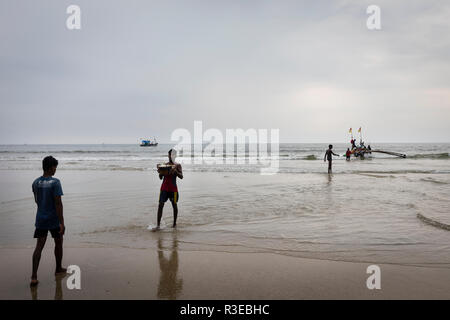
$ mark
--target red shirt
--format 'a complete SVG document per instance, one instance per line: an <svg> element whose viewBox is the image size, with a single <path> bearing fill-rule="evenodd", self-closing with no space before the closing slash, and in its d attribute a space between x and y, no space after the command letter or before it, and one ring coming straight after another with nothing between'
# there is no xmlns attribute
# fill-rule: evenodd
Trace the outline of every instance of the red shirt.
<svg viewBox="0 0 450 320"><path fill-rule="evenodd" d="M177 177L177 175L167 175L165 176L164 176L163 180L160 191L177 192L178 192L176 181Z"/></svg>
<svg viewBox="0 0 450 320"><path fill-rule="evenodd" d="M176 192L178 191L176 183L176 180L177 176L175 175L166 175L168 176L164 176L163 181L161 187L161 191Z"/></svg>

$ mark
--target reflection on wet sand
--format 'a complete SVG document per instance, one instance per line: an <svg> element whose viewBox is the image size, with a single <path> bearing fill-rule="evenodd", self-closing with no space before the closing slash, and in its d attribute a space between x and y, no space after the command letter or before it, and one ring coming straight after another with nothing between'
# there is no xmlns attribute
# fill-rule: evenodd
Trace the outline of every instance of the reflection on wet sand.
<svg viewBox="0 0 450 320"><path fill-rule="evenodd" d="M31 299L34 300L38 300L38 292L37 290L38 286L30 286Z"/></svg>
<svg viewBox="0 0 450 320"><path fill-rule="evenodd" d="M54 300L63 300L62 280L66 277L67 274L63 274L61 275L55 276L55 291ZM38 289L39 285L37 286L30 287L31 299L34 300L38 300Z"/></svg>
<svg viewBox="0 0 450 320"><path fill-rule="evenodd" d="M67 274L65 274L61 275L55 276L56 287L55 288L55 295L54 299L57 300L63 300L62 279L63 280Z"/></svg>
<svg viewBox="0 0 450 320"><path fill-rule="evenodd" d="M178 242L175 234L173 234L172 242L171 251L169 258L167 259L163 251L163 241L160 235L158 242L158 255L160 270L160 275L158 287L157 292L157 297L160 299L177 299L182 290L183 283L183 279L177 279L178 267Z"/></svg>
<svg viewBox="0 0 450 320"><path fill-rule="evenodd" d="M328 181L327 185L330 185L332 182L333 174L332 173L328 173Z"/></svg>

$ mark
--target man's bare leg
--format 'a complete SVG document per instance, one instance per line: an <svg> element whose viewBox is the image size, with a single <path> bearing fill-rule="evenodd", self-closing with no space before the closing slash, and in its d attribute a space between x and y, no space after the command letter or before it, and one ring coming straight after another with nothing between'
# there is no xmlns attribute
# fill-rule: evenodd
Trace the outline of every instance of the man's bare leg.
<svg viewBox="0 0 450 320"><path fill-rule="evenodd" d="M178 211L177 203L173 202L172 201L173 213L173 226L171 227L175 228L176 227L176 223L177 219Z"/></svg>
<svg viewBox="0 0 450 320"><path fill-rule="evenodd" d="M37 277L37 273L41 257L41 254L46 242L47 237L40 237L42 238L37 238L36 245L32 258L32 273L30 285L33 286L37 285L38 283Z"/></svg>
<svg viewBox="0 0 450 320"><path fill-rule="evenodd" d="M55 275L61 274L66 272L68 270L62 267L63 247L63 237L61 236L60 238L56 238L54 239L55 245L54 251L56 263Z"/></svg>
<svg viewBox="0 0 450 320"><path fill-rule="evenodd" d="M156 230L159 230L160 228L160 224L163 212L164 202L160 202L158 206L157 219L157 225Z"/></svg>

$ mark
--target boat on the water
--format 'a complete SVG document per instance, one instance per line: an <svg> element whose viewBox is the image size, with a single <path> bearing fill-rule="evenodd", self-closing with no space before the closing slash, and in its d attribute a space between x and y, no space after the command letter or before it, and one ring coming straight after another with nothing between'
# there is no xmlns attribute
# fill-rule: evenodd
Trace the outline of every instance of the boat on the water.
<svg viewBox="0 0 450 320"><path fill-rule="evenodd" d="M158 145L158 141L157 143L156 138L153 138L153 140L149 139L141 139L141 141L140 146L143 147L151 147L156 146Z"/></svg>
<svg viewBox="0 0 450 320"><path fill-rule="evenodd" d="M363 147L365 148L363 148L358 147L352 150L351 149L351 154L355 156L355 157L359 157L363 158L374 153L381 153L399 157L404 158L406 158L406 154L399 153L390 151L387 151L375 149L370 149Z"/></svg>
<svg viewBox="0 0 450 320"><path fill-rule="evenodd" d="M360 136L360 141L359 145L356 145L356 139L353 137L352 128L350 128L349 132L351 135L351 141L350 139L351 147L351 155L363 159L368 156L372 155L372 153L379 153L386 154L403 158L406 158L406 154L399 153L397 152L387 151L376 149L372 149L370 145L370 144L366 147L362 139L361 126L358 130L358 132Z"/></svg>

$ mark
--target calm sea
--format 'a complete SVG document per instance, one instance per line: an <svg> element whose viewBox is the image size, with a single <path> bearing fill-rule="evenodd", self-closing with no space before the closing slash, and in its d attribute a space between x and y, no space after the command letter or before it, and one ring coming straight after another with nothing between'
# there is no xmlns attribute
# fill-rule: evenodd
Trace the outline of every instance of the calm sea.
<svg viewBox="0 0 450 320"><path fill-rule="evenodd" d="M446 229L450 222L450 144L373 144L371 148L405 153L405 159L380 154L364 159L345 161L344 157L335 158L333 175L327 175L323 156L328 144L281 144L279 154L279 173L269 177L259 174L262 165L251 163L242 150L233 157L243 163L223 164L191 164L185 156L177 159L182 162L185 178L179 182L180 196L179 226L176 232L181 249L265 252L313 258L352 261L364 261L450 267L450 231ZM155 171L156 164L166 161L169 144L143 148L135 145L0 145L0 176L3 182L0 191L0 245L4 247L13 246L33 245L32 237L35 209L31 193L31 181L40 175L42 157L52 155L60 161L57 176L63 183L68 245L115 246L145 248L155 245L154 234L147 230L147 225L155 223L160 182ZM164 217L165 224L171 225L171 205L166 205ZM337 144L333 147L337 153L344 155L347 145ZM163 233L172 234L171 228L166 228Z"/></svg>

